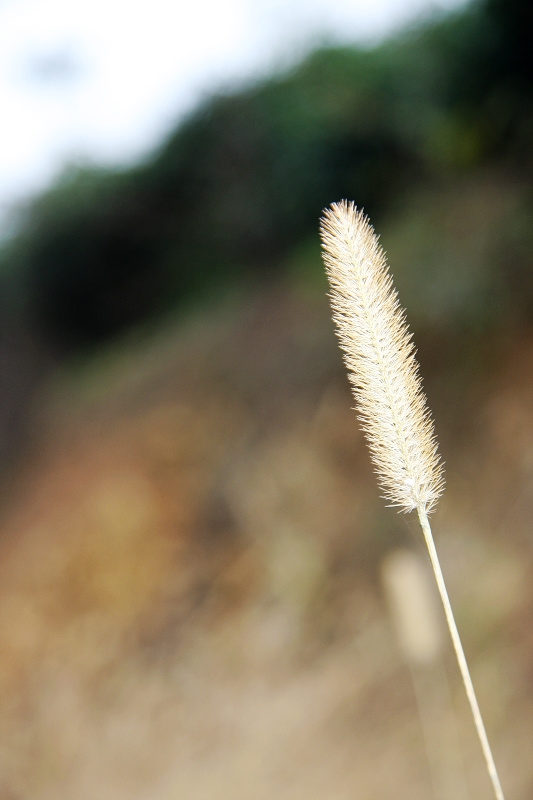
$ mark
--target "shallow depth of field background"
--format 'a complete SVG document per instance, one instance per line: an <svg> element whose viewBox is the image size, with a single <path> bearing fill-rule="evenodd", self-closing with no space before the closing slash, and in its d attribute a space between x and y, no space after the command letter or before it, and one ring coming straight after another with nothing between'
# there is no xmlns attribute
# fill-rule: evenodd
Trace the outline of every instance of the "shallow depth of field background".
<svg viewBox="0 0 533 800"><path fill-rule="evenodd" d="M383 579L392 553L405 548L426 564L416 520L385 507L377 489L333 333L316 229L323 206L345 197L365 207L382 239L414 336L447 472L447 489L433 517L434 534L507 797L525 800L533 793L533 375L533 9L526 0L484 0L396 34L374 47L321 47L294 65L243 88L207 98L148 157L128 168L71 167L45 192L18 210L16 228L0 249L0 792L2 800L112 799L380 800L490 797L490 789L449 645L424 663L407 663Z"/></svg>

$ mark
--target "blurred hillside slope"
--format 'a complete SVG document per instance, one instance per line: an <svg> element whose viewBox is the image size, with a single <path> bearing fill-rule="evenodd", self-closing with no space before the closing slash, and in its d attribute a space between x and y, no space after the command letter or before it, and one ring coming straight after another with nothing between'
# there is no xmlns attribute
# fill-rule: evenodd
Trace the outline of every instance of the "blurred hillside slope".
<svg viewBox="0 0 533 800"><path fill-rule="evenodd" d="M283 800L364 797L431 797L430 775L410 673L401 660L380 587L380 567L385 554L402 545L423 551L415 526L380 501L332 332L327 303L282 285L268 291L254 292L165 331L140 347L138 340L111 350L77 374L68 371L40 399L40 449L28 467L2 523L0 559L0 764L2 796L30 800L112 796L116 799L189 797L222 800L242 793L253 800L276 796ZM505 786L516 800L529 799L533 782L529 746L533 733L531 543L533 436L533 339L522 337L509 342L483 370L471 372L468 353L457 354L451 367L438 359L427 385L447 465L448 487L433 521L442 558ZM486 779L455 666L446 655L468 785L473 797L486 794ZM441 767L449 769L447 748L442 745L443 714L433 705L431 729ZM424 680L442 680L442 666Z"/></svg>

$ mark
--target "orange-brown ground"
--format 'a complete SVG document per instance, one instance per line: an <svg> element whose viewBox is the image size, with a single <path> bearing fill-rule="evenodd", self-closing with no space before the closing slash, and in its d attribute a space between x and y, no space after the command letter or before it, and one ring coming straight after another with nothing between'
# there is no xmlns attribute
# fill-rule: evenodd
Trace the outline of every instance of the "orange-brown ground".
<svg viewBox="0 0 533 800"><path fill-rule="evenodd" d="M386 509L378 498L365 447L357 426L325 302L276 289L167 331L149 344L127 345L79 372L55 381L36 408L34 447L3 516L0 547L0 800L177 800L346 800L491 797L455 666L449 652L444 659L457 726L457 741L452 741L442 664L411 671L402 661L380 584L380 564L387 551L402 544L423 551L414 521ZM533 585L533 340L521 333L473 376L434 369L428 387L447 464L448 488L433 521L438 545L507 797L528 800L533 794ZM426 715L427 753L416 697Z"/></svg>

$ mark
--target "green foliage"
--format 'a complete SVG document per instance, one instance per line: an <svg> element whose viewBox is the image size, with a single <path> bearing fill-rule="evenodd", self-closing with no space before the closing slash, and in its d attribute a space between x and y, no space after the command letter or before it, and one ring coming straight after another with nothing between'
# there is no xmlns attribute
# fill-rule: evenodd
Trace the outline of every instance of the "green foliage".
<svg viewBox="0 0 533 800"><path fill-rule="evenodd" d="M472 227L459 239L448 226L442 237L425 201L443 213L463 186L480 212L485 208L483 194L486 171L497 174L502 185L490 194L497 206L521 179L522 185L511 219L526 219L531 200L525 187L532 169L530 135L533 130L533 73L529 34L532 11L526 0L486 0L390 39L374 49L329 48L316 51L294 69L236 93L215 96L198 108L145 163L124 172L85 170L71 172L27 209L23 230L0 256L0 272L18 276L31 318L62 342L74 346L108 336L147 316L220 290L231 282L278 271L290 264L301 243L311 241L322 207L343 197L353 198L379 226L397 221L398 243L416 229L420 250L430 248L430 240L440 244L418 269L430 267L431 282L422 276L418 283L427 293L419 305L440 320L485 316L489 320L498 316L496 305L490 302L490 287L505 286L506 304L523 309L532 305L533 285L527 298L511 275L528 275L532 236L527 224L517 223L509 234L509 215L488 214L492 222L486 237L483 213L466 213ZM455 271L457 279L451 292L447 277ZM510 239L513 257L506 256L504 242Z"/></svg>

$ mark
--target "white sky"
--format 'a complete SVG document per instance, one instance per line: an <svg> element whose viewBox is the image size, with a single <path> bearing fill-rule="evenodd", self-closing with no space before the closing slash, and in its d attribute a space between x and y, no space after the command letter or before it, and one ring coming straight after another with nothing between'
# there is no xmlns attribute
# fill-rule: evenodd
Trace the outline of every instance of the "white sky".
<svg viewBox="0 0 533 800"><path fill-rule="evenodd" d="M109 164L125 164L153 148L176 121L210 91L268 72L270 67L297 59L313 41L324 39L347 42L372 42L427 11L457 7L463 0L218 0L149 0L0 0L0 234L9 228L7 212L13 203L48 185L67 163L86 161Z"/></svg>

